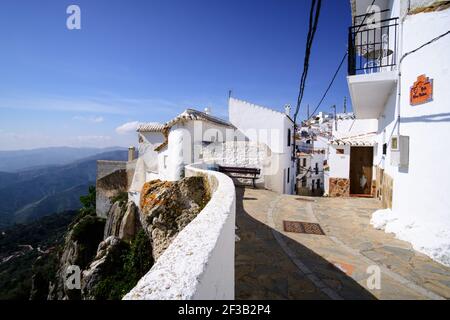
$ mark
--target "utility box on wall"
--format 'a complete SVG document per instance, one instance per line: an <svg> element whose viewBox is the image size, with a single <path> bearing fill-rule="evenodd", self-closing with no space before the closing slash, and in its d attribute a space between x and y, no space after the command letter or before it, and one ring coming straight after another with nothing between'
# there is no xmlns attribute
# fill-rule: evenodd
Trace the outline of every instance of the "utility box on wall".
<svg viewBox="0 0 450 320"><path fill-rule="evenodd" d="M391 147L391 165L399 167L407 167L409 164L409 136L392 136L390 145Z"/></svg>

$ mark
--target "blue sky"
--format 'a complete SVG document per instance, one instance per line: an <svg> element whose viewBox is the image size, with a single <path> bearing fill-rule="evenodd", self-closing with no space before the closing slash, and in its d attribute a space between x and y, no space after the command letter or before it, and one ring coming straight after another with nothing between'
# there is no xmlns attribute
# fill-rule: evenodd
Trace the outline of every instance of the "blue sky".
<svg viewBox="0 0 450 320"><path fill-rule="evenodd" d="M136 133L131 130L133 122L165 122L188 107L200 109L210 105L215 115L226 118L228 89L233 89L233 96L280 110L286 102L295 105L302 68L310 0L284 0L248 1L222 0L108 0L34 1L2 0L0 6L0 150L4 150L66 145L73 146L107 146L136 144ZM304 104L317 105L346 49L348 27L351 21L348 0L323 0L322 12L312 54ZM343 97L348 96L345 65L321 109L327 111L332 103L342 109ZM67 8L71 3L81 7L81 30L66 29Z"/></svg>

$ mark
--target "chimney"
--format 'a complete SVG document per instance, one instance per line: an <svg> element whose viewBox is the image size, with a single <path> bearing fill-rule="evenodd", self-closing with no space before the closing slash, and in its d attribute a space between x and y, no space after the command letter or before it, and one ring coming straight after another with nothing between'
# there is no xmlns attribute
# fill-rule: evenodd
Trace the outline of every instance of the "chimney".
<svg viewBox="0 0 450 320"><path fill-rule="evenodd" d="M285 104L285 111L286 115L290 116L291 111L291 107L288 103L286 106Z"/></svg>
<svg viewBox="0 0 450 320"><path fill-rule="evenodd" d="M135 160L135 148L134 146L130 146L128 149L128 161L132 161Z"/></svg>
<svg viewBox="0 0 450 320"><path fill-rule="evenodd" d="M207 107L204 109L204 113L209 114L207 115L211 115L212 111L211 113L211 107Z"/></svg>

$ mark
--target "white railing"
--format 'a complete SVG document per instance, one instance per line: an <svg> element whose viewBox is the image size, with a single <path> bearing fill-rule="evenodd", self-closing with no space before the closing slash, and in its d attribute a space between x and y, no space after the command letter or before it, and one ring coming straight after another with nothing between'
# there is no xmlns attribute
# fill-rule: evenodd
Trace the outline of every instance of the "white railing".
<svg viewBox="0 0 450 320"><path fill-rule="evenodd" d="M179 299L185 300L202 299L234 299L234 271L235 239L235 211L236 203L235 188L231 179L225 175L218 172L206 170L206 164L193 164L185 167L185 176L202 176L207 180L211 195L211 199L197 217L182 230L156 262L151 269L124 298L124 300L156 300Z"/></svg>

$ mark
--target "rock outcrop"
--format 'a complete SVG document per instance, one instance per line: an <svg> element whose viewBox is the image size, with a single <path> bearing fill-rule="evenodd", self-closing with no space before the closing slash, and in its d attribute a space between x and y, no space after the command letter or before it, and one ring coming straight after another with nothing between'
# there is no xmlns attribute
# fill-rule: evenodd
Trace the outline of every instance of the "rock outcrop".
<svg viewBox="0 0 450 320"><path fill-rule="evenodd" d="M50 282L48 299L66 300L81 299L120 299L135 286L139 279L149 271L155 261L164 251L181 230L194 219L209 201L210 196L206 181L201 177L189 177L176 182L165 182L157 180L144 184L141 194L140 211L133 202L128 202L127 192L120 192L110 199L113 204L107 214L106 219L96 216L92 209L80 214L70 226L65 238L64 246L58 256L59 260L55 280ZM66 274L69 266L79 266L81 273L81 288L69 290L65 284ZM38 298L46 294L35 289L32 296ZM36 277L34 282L38 283L40 279Z"/></svg>
<svg viewBox="0 0 450 320"><path fill-rule="evenodd" d="M210 194L205 180L201 177L188 177L176 182L164 182L159 180L155 180L144 184L141 194L140 204L141 210L141 222L144 229L151 240L153 256L156 261L176 236L188 223L192 221L208 202L210 198Z"/></svg>
<svg viewBox="0 0 450 320"><path fill-rule="evenodd" d="M87 215L74 222L69 228L59 260L59 267L54 282L50 284L48 299L53 300L75 300L81 298L81 291L77 289L69 290L65 285L66 273L69 266L77 266L82 270L87 267L90 262L96 254L98 245L102 240L105 220L95 216Z"/></svg>
<svg viewBox="0 0 450 320"><path fill-rule="evenodd" d="M111 208L108 215L105 227L104 236L104 240L111 236L114 236L128 242L132 241L136 235L142 227L140 221L138 209L135 204L131 201L127 203L119 201L116 201Z"/></svg>
<svg viewBox="0 0 450 320"><path fill-rule="evenodd" d="M91 300L101 298L101 293L98 286L112 275L123 268L123 257L129 252L129 245L117 237L111 236L99 244L97 253L93 261L90 265L87 270L83 271L81 285L82 299L87 300Z"/></svg>

